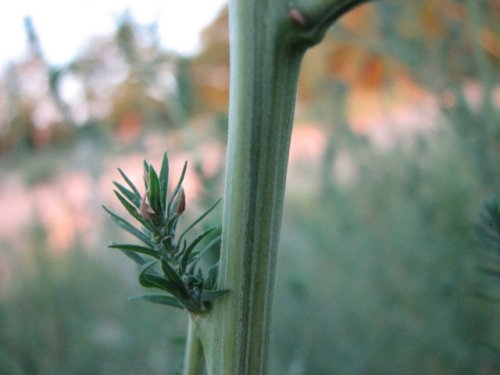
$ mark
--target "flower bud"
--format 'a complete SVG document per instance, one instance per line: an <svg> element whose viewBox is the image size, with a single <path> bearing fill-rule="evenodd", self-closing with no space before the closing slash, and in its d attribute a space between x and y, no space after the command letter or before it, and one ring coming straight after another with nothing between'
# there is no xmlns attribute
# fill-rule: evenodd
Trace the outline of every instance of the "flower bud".
<svg viewBox="0 0 500 375"><path fill-rule="evenodd" d="M185 210L186 206L186 202L184 190L182 187L179 192L178 202L177 207L177 214L180 216Z"/></svg>
<svg viewBox="0 0 500 375"><path fill-rule="evenodd" d="M142 199L141 201L140 208L140 214L145 218L150 219L154 216L155 212L154 211L151 207L147 201L147 194L145 194Z"/></svg>

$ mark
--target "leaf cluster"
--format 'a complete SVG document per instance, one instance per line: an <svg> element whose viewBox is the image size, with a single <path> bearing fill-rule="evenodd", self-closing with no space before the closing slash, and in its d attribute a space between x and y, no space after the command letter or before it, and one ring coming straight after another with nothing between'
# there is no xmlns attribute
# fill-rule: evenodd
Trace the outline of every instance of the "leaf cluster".
<svg viewBox="0 0 500 375"><path fill-rule="evenodd" d="M216 227L210 227L189 242L186 235L216 207L220 199L178 235L177 228L179 220L186 208L186 199L182 186L188 163L184 164L181 175L171 194L168 194L169 164L167 153L165 152L159 175L152 165L144 160L144 178L145 192L142 196L137 188L121 169L117 169L127 185L115 182L115 195L126 210L139 225L139 228L133 225L107 208L102 206L116 224L139 240L142 244L112 243L107 247L120 250L140 265L139 282L144 287L161 289L162 294L145 294L130 298L134 300L143 300L188 310L193 313L200 314L210 310L213 300L229 291L217 289L218 261L210 267L205 275L198 263L205 253L214 246L220 246L220 230Z"/></svg>

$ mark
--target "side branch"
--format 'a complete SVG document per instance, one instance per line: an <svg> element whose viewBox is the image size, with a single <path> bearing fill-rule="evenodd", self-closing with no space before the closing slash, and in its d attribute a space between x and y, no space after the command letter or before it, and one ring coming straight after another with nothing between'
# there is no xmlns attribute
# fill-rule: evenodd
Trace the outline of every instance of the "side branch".
<svg viewBox="0 0 500 375"><path fill-rule="evenodd" d="M320 42L323 38L326 32L331 25L342 16L354 8L358 6L373 0L296 0L289 3L289 16L295 27L295 32L290 34L294 35L293 40L294 44L301 44L306 48L312 47Z"/></svg>
<svg viewBox="0 0 500 375"><path fill-rule="evenodd" d="M190 316L189 315L187 338L185 350L184 362L183 371L183 375L203 375L205 372L205 366L204 362L202 345L200 340L197 335L194 325L193 321L194 317Z"/></svg>

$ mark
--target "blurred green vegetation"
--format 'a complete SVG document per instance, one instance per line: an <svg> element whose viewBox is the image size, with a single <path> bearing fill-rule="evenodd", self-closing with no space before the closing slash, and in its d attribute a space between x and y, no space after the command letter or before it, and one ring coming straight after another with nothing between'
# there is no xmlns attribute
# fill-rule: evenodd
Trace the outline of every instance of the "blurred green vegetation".
<svg viewBox="0 0 500 375"><path fill-rule="evenodd" d="M136 289L132 275L136 272L115 258L90 253L80 248L71 249L65 256L50 254L42 230L38 227L33 230L32 245L28 255L29 260L18 266L11 280L11 287L2 297L0 307L0 374L129 374L147 373L154 374L173 374L181 370L183 349L183 326L188 323L184 315L175 311L169 311L145 304L128 302L125 297Z"/></svg>
<svg viewBox="0 0 500 375"><path fill-rule="evenodd" d="M481 291L498 294L498 281L483 277L476 268L484 256L473 232L484 200L500 192L499 60L500 8L495 0L384 1L361 7L336 25L323 43L306 57L297 109L297 123L315 124L325 143L320 161L310 162L305 154L300 165L293 165L289 175L276 292L273 344L273 373L290 375L311 374L496 374L500 372L499 305L477 297ZM0 81L0 170L3 176L20 175L27 192L52 183L76 170L90 176L93 206L107 199L101 185L111 192L110 165L117 168L116 160L131 155L161 155L165 149L188 160L202 186L193 205L188 194L188 207L206 207L222 194L223 162L209 168L205 165L219 145L225 143L228 90L228 57L227 12L223 12L203 36L205 46L198 56L185 58L161 50L152 25L138 25L125 13L114 35L94 41L73 61L62 67L48 67L34 29L30 31L31 56L24 61L10 66ZM176 374L182 363L184 316L171 309L125 300L136 292L136 271L123 256L104 249L107 239L118 238L110 222L103 225L104 212L92 211L97 240L87 245L88 233L76 233L78 239L60 253L51 248L49 228L43 227L39 210L33 209L31 224L16 241L0 238L0 374ZM417 126L392 134L382 148L371 132L390 118L382 117L367 129L355 124L358 117L376 118L371 109L385 106L381 112L415 107L424 102L432 105L418 109ZM50 85L38 92L28 91L26 81L38 79ZM38 117L42 103L55 116ZM78 88L74 97L64 94L68 84Z"/></svg>
<svg viewBox="0 0 500 375"><path fill-rule="evenodd" d="M473 229L479 212L481 189L479 174L458 151L456 138L449 134L440 139L422 140L418 151L398 149L383 155L365 149L359 181L346 189L333 185L309 195L300 194L290 198L286 207L276 295L275 344L276 368L274 373L327 374L463 374L496 373L500 364L498 354L491 350L492 342L499 343L498 320L499 307L477 298L478 277L475 265L478 261Z"/></svg>

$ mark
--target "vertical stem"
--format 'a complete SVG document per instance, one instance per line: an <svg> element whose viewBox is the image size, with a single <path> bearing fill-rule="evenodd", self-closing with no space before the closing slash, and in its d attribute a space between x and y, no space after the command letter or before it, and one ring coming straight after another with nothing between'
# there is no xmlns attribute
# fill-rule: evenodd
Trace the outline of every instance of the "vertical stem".
<svg viewBox="0 0 500 375"><path fill-rule="evenodd" d="M229 113L229 132L223 220L223 236L219 277L219 287L231 289L229 295L217 301L212 312L206 320L206 334L203 338L209 374L267 374L272 297L289 147L297 81L302 52L289 50L279 31L278 13L282 19L288 20L288 8L286 3L269 0L251 1L247 0L235 0L230 2L231 70L231 99Z"/></svg>
<svg viewBox="0 0 500 375"><path fill-rule="evenodd" d="M187 339L185 349L184 362L183 375L203 375L205 370L204 365L203 352L201 342L196 333L192 317L188 317L188 324Z"/></svg>
<svg viewBox="0 0 500 375"><path fill-rule="evenodd" d="M219 288L231 290L229 294L218 300L209 314L198 319L196 323L201 335L209 375L264 375L268 373L271 314L278 244L282 215L289 147L300 64L305 50L321 40L328 26L340 15L363 0L310 0L296 1L302 8L292 6L290 0L230 0L229 7L231 54L229 128L223 219L223 232L219 276Z"/></svg>

